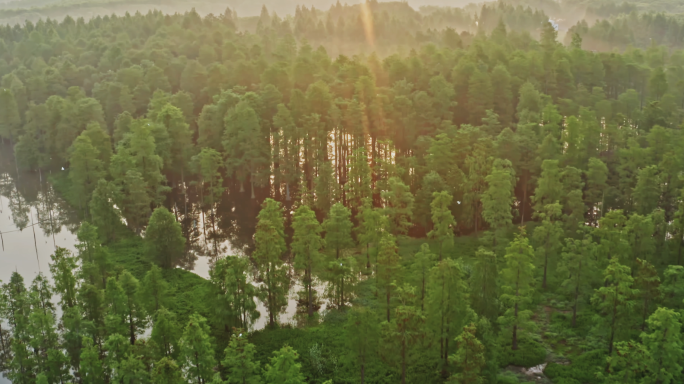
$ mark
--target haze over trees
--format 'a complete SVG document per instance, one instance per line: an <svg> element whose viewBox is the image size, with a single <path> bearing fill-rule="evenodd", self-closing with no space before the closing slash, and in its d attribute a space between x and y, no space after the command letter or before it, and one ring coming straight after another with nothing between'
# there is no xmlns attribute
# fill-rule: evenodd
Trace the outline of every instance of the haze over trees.
<svg viewBox="0 0 684 384"><path fill-rule="evenodd" d="M408 4L371 2L362 5L334 5L326 11L300 6L293 16L281 17L265 8L258 17L240 19L232 9L203 17L195 11L171 15L160 12L32 22L0 29L0 135L4 150L13 150L15 177L34 171L47 176L80 217L75 253L59 247L51 257L50 275L38 274L30 281L16 272L0 287L0 370L14 383L442 383L518 383L521 379L508 366L527 368L547 362L545 374L553 383L678 383L683 378L684 240L684 77L683 24L675 16L635 12L590 25L580 22L560 37L546 12L561 12L568 4L514 2L483 5L476 16L466 9L428 7L416 12ZM184 270L198 251L190 245L198 237L212 257L208 280ZM218 235L226 226L233 241L244 231L240 255L226 255ZM226 200L230 197L254 214L240 224ZM282 321L284 311L296 307L292 325ZM656 29L661 37L643 42Z"/></svg>

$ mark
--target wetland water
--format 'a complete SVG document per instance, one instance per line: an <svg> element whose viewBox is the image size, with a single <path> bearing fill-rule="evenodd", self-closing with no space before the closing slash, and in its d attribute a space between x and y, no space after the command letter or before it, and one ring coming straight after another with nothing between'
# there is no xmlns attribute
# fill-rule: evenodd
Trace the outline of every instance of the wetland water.
<svg viewBox="0 0 684 384"><path fill-rule="evenodd" d="M76 232L81 224L77 211L62 200L48 181L51 173L23 172L18 175L9 150L4 146L0 155L0 252L0 281L8 282L13 271L20 273L28 285L40 271L51 279L49 271L50 255L54 253L55 247L63 247L75 252ZM215 259L229 255L248 257L253 249L253 239L256 223L256 216L260 208L256 200L250 198L250 192L240 193L236 190L232 194L228 189L214 209L202 209L189 198L187 203L180 193L172 193L168 200L183 227L189 246L188 256L179 267L191 271L204 278L209 278L209 271ZM281 323L295 323L297 311L297 292L303 288L294 282L291 287L287 306L277 319ZM254 323L252 330L264 329L269 319L263 303L256 299L257 307L262 316ZM8 380L0 374L0 384L10 384ZM325 287L320 284L317 289L321 298ZM322 299L320 311L326 310L327 303Z"/></svg>

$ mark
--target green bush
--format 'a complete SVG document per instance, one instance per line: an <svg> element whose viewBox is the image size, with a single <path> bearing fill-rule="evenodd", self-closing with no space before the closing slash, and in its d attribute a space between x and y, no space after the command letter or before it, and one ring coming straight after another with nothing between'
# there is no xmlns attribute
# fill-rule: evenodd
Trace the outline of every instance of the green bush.
<svg viewBox="0 0 684 384"><path fill-rule="evenodd" d="M586 352L574 359L570 365L564 365L553 363L548 364L543 373L556 384L598 383L603 382L595 377L595 373L603 368L605 361L605 351L601 350L594 350L596 351Z"/></svg>
<svg viewBox="0 0 684 384"><path fill-rule="evenodd" d="M544 363L547 353L546 349L542 345L528 337L523 337L518 340L518 349L514 351L511 347L510 343L502 346L499 355L499 362L501 367L505 367L509 365L519 366L529 368Z"/></svg>
<svg viewBox="0 0 684 384"><path fill-rule="evenodd" d="M497 384L519 384L520 382L517 376L511 372L506 372L501 374L497 375Z"/></svg>

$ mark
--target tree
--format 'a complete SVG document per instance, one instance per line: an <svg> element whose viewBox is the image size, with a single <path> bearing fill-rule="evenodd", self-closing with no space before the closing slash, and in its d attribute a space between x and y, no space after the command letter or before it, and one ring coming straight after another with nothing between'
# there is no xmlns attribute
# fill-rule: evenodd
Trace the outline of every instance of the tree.
<svg viewBox="0 0 684 384"><path fill-rule="evenodd" d="M396 236L406 235L411 225L410 221L413 214L413 206L414 198L410 191L409 187L396 177L389 178L388 190L382 192L382 197L386 202L385 212L390 219L391 232Z"/></svg>
<svg viewBox="0 0 684 384"><path fill-rule="evenodd" d="M433 200L431 204L432 216L432 221L434 225L433 230L429 232L428 236L438 240L440 245L439 256L441 262L444 250L453 247L453 230L456 225L456 222L449 208L453 199L451 195L446 192L435 192L433 195Z"/></svg>
<svg viewBox="0 0 684 384"><path fill-rule="evenodd" d="M260 315L256 308L254 299L258 294L257 287L248 281L249 263L247 259L236 256L229 256L224 258L217 259L213 267L209 271L211 287L208 291L208 302L212 303L211 307L215 316L211 319L216 324L222 325L225 333L229 333L232 327L246 328L252 324Z"/></svg>
<svg viewBox="0 0 684 384"><path fill-rule="evenodd" d="M488 223L494 232L495 248L500 243L505 231L511 226L513 217L512 212L512 208L515 198L514 192L515 184L515 172L510 161L506 160L496 159L493 164L492 171L485 179L488 187L481 197L483 209L482 212L483 219Z"/></svg>
<svg viewBox="0 0 684 384"><path fill-rule="evenodd" d="M681 335L681 314L671 309L660 307L647 319L648 327L650 333L642 333L641 337L643 345L650 355L651 359L648 360L648 371L645 382L660 383L672 383L681 382L684 377L682 370L682 363L684 356L684 344Z"/></svg>
<svg viewBox="0 0 684 384"><path fill-rule="evenodd" d="M304 282L305 289L307 292L307 304L309 317L313 315L313 294L312 296L313 272L314 268L320 263L320 250L324 247L326 242L321 238L320 233L322 229L320 224L316 218L315 213L308 206L304 205L296 210L292 225L294 232L292 246L292 250L295 256L295 268L305 271ZM335 220L339 218L333 218L332 213L330 219Z"/></svg>
<svg viewBox="0 0 684 384"><path fill-rule="evenodd" d="M70 155L69 158L70 166L69 177L72 184L72 190L76 199L80 202L88 202L97 182L104 176L103 165L99 157L100 153L92 144L90 138L83 134L77 137L69 151Z"/></svg>
<svg viewBox="0 0 684 384"><path fill-rule="evenodd" d="M429 279L429 275L430 271L434 265L434 254L431 252L428 244L424 243L414 257L412 268L415 275L419 278L420 296L421 310L424 310L424 303L425 305L427 283Z"/></svg>
<svg viewBox="0 0 684 384"><path fill-rule="evenodd" d="M480 384L484 382L484 378L480 375L485 365L485 346L477 339L476 334L477 329L474 323L471 323L470 326L465 326L462 333L456 338L457 350L456 354L450 356L449 360L458 367L460 368L461 372L451 377L450 381L455 381L461 384Z"/></svg>
<svg viewBox="0 0 684 384"><path fill-rule="evenodd" d="M572 326L576 327L576 321L578 305L580 301L580 295L584 294L590 287L592 271L595 266L594 262L596 255L596 246L589 233L582 239L566 239L562 254L561 262L558 269L558 273L568 276L562 283L562 287L573 296L573 307Z"/></svg>
<svg viewBox="0 0 684 384"><path fill-rule="evenodd" d="M378 246L377 267L378 292L383 289L386 295L386 311L387 321L390 322L390 302L396 276L400 268L398 252L396 244L396 239L390 234L384 234L381 238Z"/></svg>
<svg viewBox="0 0 684 384"><path fill-rule="evenodd" d="M200 153L191 158L195 170L199 177L200 192L203 198L203 203L207 203L207 198L205 188L208 187L208 203L211 204L212 212L215 204L220 198L224 191L222 186L223 180L220 171L222 167L221 154L217 151L211 148L203 148Z"/></svg>
<svg viewBox="0 0 684 384"><path fill-rule="evenodd" d="M367 308L361 307L353 307L348 314L346 326L347 336L346 338L350 353L359 367L360 371L360 383L364 384L366 368L376 351L379 331L375 314Z"/></svg>
<svg viewBox="0 0 684 384"><path fill-rule="evenodd" d="M656 165L652 165L639 170L637 178L637 182L632 192L633 199L637 213L644 215L648 215L659 206L660 199L662 194L660 177L658 168Z"/></svg>
<svg viewBox="0 0 684 384"><path fill-rule="evenodd" d="M271 199L266 199L258 216L258 221L254 238L255 244L254 257L258 265L261 278L264 283L261 288L262 298L266 299L265 303L269 314L269 326L275 326L276 316L287 303L286 296L289 286L289 281L280 256L286 251L284 228L281 204Z"/></svg>
<svg viewBox="0 0 684 384"><path fill-rule="evenodd" d="M534 229L533 240L538 244L537 253L541 255L544 261L543 266L543 277L542 288L547 289L547 275L549 260L550 256L554 260L558 250L563 233L560 222L555 220L561 215L561 205L557 203L544 206L544 211L538 214L542 219L542 224Z"/></svg>
<svg viewBox="0 0 684 384"><path fill-rule="evenodd" d="M268 164L267 157L268 151L266 147L267 143L262 138L258 116L255 110L249 106L249 103L243 100L230 112L226 115L225 124L226 128L223 139L223 145L226 156L226 169L228 174L234 174L241 186L240 190L244 191L243 183L249 175L252 186L252 198L255 198L253 187L255 180L260 184L263 177L262 172Z"/></svg>
<svg viewBox="0 0 684 384"><path fill-rule="evenodd" d="M170 358L179 354L179 347L180 329L176 321L176 317L174 313L163 307L162 307L153 314L153 326L150 339L156 344L157 351L156 355L162 358Z"/></svg>
<svg viewBox="0 0 684 384"><path fill-rule="evenodd" d="M518 328L525 329L530 328L529 319L532 313L524 307L530 302L531 296L534 292L534 279L533 274L535 268L533 262L534 251L525 235L524 231L517 235L515 239L506 249L505 262L505 266L501 273L500 278L502 295L501 293L500 300L506 310L503 315L499 317L499 322L504 327L508 326L512 328L512 339L511 350L518 350Z"/></svg>
<svg viewBox="0 0 684 384"><path fill-rule="evenodd" d="M131 345L134 345L136 340L136 335L142 334L146 326L147 315L142 304L139 300L139 281L129 272L124 270L119 277L119 281L122 289L125 295L125 303L127 323L129 331L130 341Z"/></svg>
<svg viewBox="0 0 684 384"><path fill-rule="evenodd" d="M538 186L532 199L534 205L534 209L538 212L543 212L545 205L557 203L562 200L563 188L561 181L561 173L559 167L558 160L544 160L542 163L542 171L541 176L538 181Z"/></svg>
<svg viewBox="0 0 684 384"><path fill-rule="evenodd" d="M182 258L185 253L185 245L186 241L182 234L182 230L180 224L176 221L175 216L164 207L156 208L150 219L145 235L145 239L147 250L149 257L165 269L170 269Z"/></svg>
<svg viewBox="0 0 684 384"><path fill-rule="evenodd" d="M297 363L298 355L296 351L289 346L286 345L278 351L273 352L274 356L270 358L270 363L266 365L264 375L264 382L276 384L305 384L305 379L301 371L301 364Z"/></svg>
<svg viewBox="0 0 684 384"><path fill-rule="evenodd" d="M442 371L446 372L448 364L449 348L449 341L454 339L465 323L469 310L467 290L467 286L460 263L451 259L444 259L434 266L430 272L430 278L428 286L427 309L428 322L440 341L440 358L442 362Z"/></svg>
<svg viewBox="0 0 684 384"><path fill-rule="evenodd" d="M325 240L326 246L335 251L336 259L339 259L340 255L340 251L352 247L354 244L353 240L351 236L351 232L353 225L350 219L351 211L340 203L336 203L331 207L329 215L323 223L323 228L325 231Z"/></svg>
<svg viewBox="0 0 684 384"><path fill-rule="evenodd" d="M78 281L75 273L77 270L77 261L72 255L70 251L64 248L58 247L53 255L51 255L50 271L54 281L56 291L60 294L61 298L60 302L63 311L73 307L77 304L76 297L78 286Z"/></svg>
<svg viewBox="0 0 684 384"><path fill-rule="evenodd" d="M117 228L121 225L121 213L119 209L115 207L115 202L119 200L115 186L103 179L99 179L93 193L89 205L92 222L99 230L102 241L110 241L115 240Z"/></svg>
<svg viewBox="0 0 684 384"><path fill-rule="evenodd" d="M648 317L650 313L650 305L660 297L660 279L654 266L646 260L637 259L638 270L635 279L635 285L639 290L640 296L642 297L643 313L642 331L645 329Z"/></svg>
<svg viewBox="0 0 684 384"><path fill-rule="evenodd" d="M366 244L367 269L371 269L370 258L370 244L375 243L377 244L382 234L378 230L381 226L383 219L379 209L372 208L371 198L366 198L363 203L362 207L359 211L357 218L359 224L355 230L357 233L357 238L360 244Z"/></svg>
<svg viewBox="0 0 684 384"><path fill-rule="evenodd" d="M605 286L596 289L591 301L605 317L602 318L605 327L609 329L608 354L612 356L615 335L618 330L627 320L634 305L633 297L638 293L638 290L632 288L634 279L631 277L630 268L626 266L621 265L617 257L613 257L610 261L608 266L604 272L604 278Z"/></svg>
<svg viewBox="0 0 684 384"><path fill-rule="evenodd" d="M323 162L319 167L317 176L314 181L315 203L315 207L321 212L326 213L330 210L333 203L338 200L338 191L337 186L338 184L333 173L333 169L330 162Z"/></svg>
<svg viewBox="0 0 684 384"><path fill-rule="evenodd" d="M600 372L596 375L601 378L605 378L605 382L609 384L635 384L639 383L647 369L650 358L650 354L642 344L634 341L620 342L615 344L616 353L607 357L606 360L608 365L605 374Z"/></svg>
<svg viewBox="0 0 684 384"><path fill-rule="evenodd" d="M498 275L496 254L483 248L479 248L475 255L476 260L472 274L471 295L472 303L472 307L478 315L483 316L489 319L495 319L499 312L497 279Z"/></svg>
<svg viewBox="0 0 684 384"><path fill-rule="evenodd" d="M210 334L210 330L205 318L197 314L190 315L190 319L184 331L179 343L180 353L180 359L187 382L195 384L203 384L209 382L213 376L213 370L215 363L213 344Z"/></svg>
<svg viewBox="0 0 684 384"><path fill-rule="evenodd" d="M346 193L346 199L350 207L358 212L360 211L366 200L372 198L372 180L371 169L368 163L368 158L365 147L361 147L354 150L351 155L349 161L349 171L347 175L347 181L344 185Z"/></svg>
<svg viewBox="0 0 684 384"><path fill-rule="evenodd" d="M419 345L424 338L424 329L425 319L419 310L412 305L415 298L415 289L406 284L404 287L396 287L397 292L401 303L395 310L395 318L391 321L385 321L380 325L382 341L385 355L398 366L401 373L401 383L405 384L407 377L407 369L410 363L416 359L416 353Z"/></svg>
<svg viewBox="0 0 684 384"><path fill-rule="evenodd" d="M148 314L152 315L157 312L160 308L168 306L168 299L169 285L163 277L161 269L156 265L152 265L149 271L146 273L140 288L139 296L141 302L144 306Z"/></svg>
<svg viewBox="0 0 684 384"><path fill-rule="evenodd" d="M14 94L11 89L4 88L0 90L0 136L4 139L11 139L9 140L17 139L21 124L21 116L18 108L18 104Z"/></svg>
<svg viewBox="0 0 684 384"><path fill-rule="evenodd" d="M258 384L262 382L259 374L259 362L255 360L256 347L247 340L246 334L243 335L243 330L239 329L235 329L228 345L224 352L225 356L222 362L227 371L227 384Z"/></svg>
<svg viewBox="0 0 684 384"><path fill-rule="evenodd" d="M182 377L182 372L180 368L174 360L168 357L165 357L154 364L154 367L152 373L152 384L180 384L184 383L184 379Z"/></svg>
<svg viewBox="0 0 684 384"><path fill-rule="evenodd" d="M99 358L99 353L96 346L94 345L93 340L87 337L83 337L83 346L80 358L80 367L79 372L82 383L87 384L105 384L105 380L103 368L101 360Z"/></svg>
<svg viewBox="0 0 684 384"><path fill-rule="evenodd" d="M677 307L684 299L684 284L682 284L682 280L684 280L684 267L679 265L672 265L667 267L663 274L662 285L661 283L660 290L662 295L663 303L668 307Z"/></svg>

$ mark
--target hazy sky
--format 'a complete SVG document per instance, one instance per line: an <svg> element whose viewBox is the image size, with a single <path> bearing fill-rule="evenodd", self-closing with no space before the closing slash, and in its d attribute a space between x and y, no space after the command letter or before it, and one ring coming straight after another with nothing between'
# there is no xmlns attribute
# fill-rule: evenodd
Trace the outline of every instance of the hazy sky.
<svg viewBox="0 0 684 384"><path fill-rule="evenodd" d="M237 10L239 16L254 16L259 14L261 9L262 5L266 5L269 11L274 11L280 15L293 14L297 5L305 5L308 7L314 6L319 9L326 10L338 0L263 0L259 1L249 0L230 0L226 2L226 5ZM410 6L417 10L420 6L427 5L461 7L474 2L480 2L483 0L408 0ZM356 4L360 2L359 0L340 0L340 4Z"/></svg>

